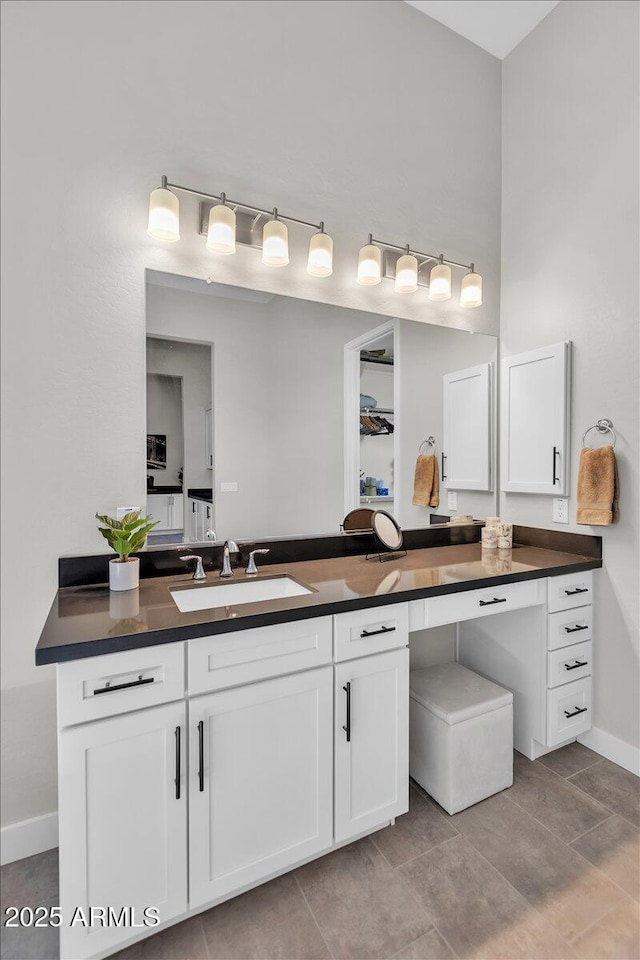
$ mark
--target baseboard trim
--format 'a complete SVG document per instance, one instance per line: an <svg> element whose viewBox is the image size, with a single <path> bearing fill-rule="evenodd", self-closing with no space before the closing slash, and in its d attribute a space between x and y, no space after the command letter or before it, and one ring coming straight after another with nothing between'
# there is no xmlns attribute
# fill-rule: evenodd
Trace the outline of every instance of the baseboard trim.
<svg viewBox="0 0 640 960"><path fill-rule="evenodd" d="M588 732L578 736L578 742L636 775L640 777L640 749L620 739L600 728L592 727Z"/></svg>
<svg viewBox="0 0 640 960"><path fill-rule="evenodd" d="M58 814L55 812L8 825L0 830L0 863L3 865L47 851L58 846Z"/></svg>

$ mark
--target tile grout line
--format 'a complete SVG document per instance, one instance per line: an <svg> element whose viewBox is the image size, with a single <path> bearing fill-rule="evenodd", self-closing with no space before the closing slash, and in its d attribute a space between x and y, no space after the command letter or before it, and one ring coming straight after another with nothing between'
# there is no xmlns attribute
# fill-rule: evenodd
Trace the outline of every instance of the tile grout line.
<svg viewBox="0 0 640 960"><path fill-rule="evenodd" d="M598 755L598 759L592 761L584 767L579 770L576 770L572 773L568 775L559 774L556 770L546 764L541 756L535 762L539 763L547 769L559 776L566 781L571 777L583 772L601 761L603 758ZM542 756L548 756L552 755L554 751L550 753Z"/></svg>
<svg viewBox="0 0 640 960"><path fill-rule="evenodd" d="M321 928L313 910L310 905L297 875L297 869L292 871L292 872L304 902L309 912L323 942L331 960L335 960L334 956L325 938Z"/></svg>
<svg viewBox="0 0 640 960"><path fill-rule="evenodd" d="M208 943L204 927L204 924L202 920L202 915L198 915L198 919L200 923L200 927L201 933L203 940L205 949L205 953L207 960L211 960L208 945Z"/></svg>
<svg viewBox="0 0 640 960"><path fill-rule="evenodd" d="M455 950L454 950L449 942L439 929L434 925L433 928L438 934L450 950L455 958L459 958L459 956Z"/></svg>
<svg viewBox="0 0 640 960"><path fill-rule="evenodd" d="M588 829L574 838L566 845L570 846L577 841L583 838L590 833L599 828L610 821L617 814L612 814L599 823L592 827Z"/></svg>
<svg viewBox="0 0 640 960"><path fill-rule="evenodd" d="M623 814L613 809L603 802L595 797L577 783L573 783L571 779L567 778L565 782L569 783L582 794L595 802L600 804L603 808L611 812L612 815L618 816L637 829L639 829L638 825ZM575 774L571 776L576 776L579 774Z"/></svg>
<svg viewBox="0 0 640 960"><path fill-rule="evenodd" d="M432 924L430 928L422 934L417 937L402 947L391 956L390 960L394 960L397 958L398 954L408 949L415 944L424 936L436 929Z"/></svg>
<svg viewBox="0 0 640 960"><path fill-rule="evenodd" d="M538 823L551 833L557 841L561 842L568 846L573 841L567 841L553 831L537 817L532 813L531 813L520 803L515 798L510 797L511 802L517 806L531 817ZM606 814L595 826L599 826L610 818L612 811L600 804ZM595 802L594 798L588 797ZM586 793L585 796L589 796Z"/></svg>

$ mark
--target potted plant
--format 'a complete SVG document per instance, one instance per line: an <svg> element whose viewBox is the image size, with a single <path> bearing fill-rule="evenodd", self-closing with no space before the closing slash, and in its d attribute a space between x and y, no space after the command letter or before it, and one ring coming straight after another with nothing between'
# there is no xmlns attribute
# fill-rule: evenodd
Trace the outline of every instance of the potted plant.
<svg viewBox="0 0 640 960"><path fill-rule="evenodd" d="M139 558L130 556L144 547L149 532L160 521L152 521L151 516L140 517L140 511L130 511L120 521L106 515L95 515L104 526L97 528L118 556L109 562L109 588L114 591L132 590L139 586Z"/></svg>

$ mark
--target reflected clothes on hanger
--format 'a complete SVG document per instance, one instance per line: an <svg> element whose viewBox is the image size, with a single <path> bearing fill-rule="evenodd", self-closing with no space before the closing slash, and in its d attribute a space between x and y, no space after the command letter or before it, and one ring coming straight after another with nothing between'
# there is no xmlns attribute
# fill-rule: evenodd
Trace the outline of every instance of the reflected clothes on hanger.
<svg viewBox="0 0 640 960"><path fill-rule="evenodd" d="M380 416L360 415L360 434L369 436L382 434L386 435L394 433L394 427L392 423L384 417Z"/></svg>

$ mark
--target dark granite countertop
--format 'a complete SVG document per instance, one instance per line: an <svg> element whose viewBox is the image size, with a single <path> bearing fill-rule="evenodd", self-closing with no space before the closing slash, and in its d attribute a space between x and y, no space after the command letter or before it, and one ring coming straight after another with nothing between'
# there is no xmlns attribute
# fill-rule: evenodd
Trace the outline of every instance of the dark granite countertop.
<svg viewBox="0 0 640 960"><path fill-rule="evenodd" d="M183 494L183 487L179 485L155 485L152 487L147 487L147 496L154 495Z"/></svg>
<svg viewBox="0 0 640 960"><path fill-rule="evenodd" d="M530 545L515 544L510 558L498 561L483 557L479 542L410 550L406 556L386 563L355 556L262 565L260 578L287 575L312 588L312 594L181 614L169 593L171 589L198 587L189 574L142 579L138 590L111 594L107 584L66 587L58 591L36 649L36 664L52 663L300 619L513 582L594 569L603 566L600 558ZM221 582L214 572L200 586L210 586ZM233 582L245 580L242 568L235 572Z"/></svg>
<svg viewBox="0 0 640 960"><path fill-rule="evenodd" d="M213 503L213 493L212 488L188 488L188 498L199 500L209 503Z"/></svg>

